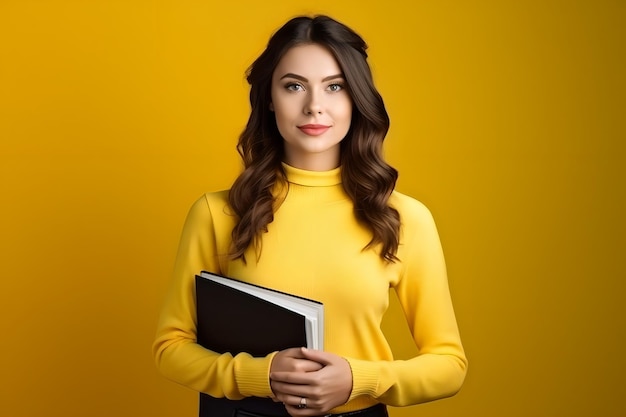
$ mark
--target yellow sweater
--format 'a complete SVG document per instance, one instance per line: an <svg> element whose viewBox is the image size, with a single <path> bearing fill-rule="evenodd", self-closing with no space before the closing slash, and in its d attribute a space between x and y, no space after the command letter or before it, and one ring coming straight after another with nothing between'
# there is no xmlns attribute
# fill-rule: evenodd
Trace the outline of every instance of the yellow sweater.
<svg viewBox="0 0 626 417"><path fill-rule="evenodd" d="M235 356L209 351L196 343L195 273L206 270L321 301L325 308L325 350L348 359L353 375L353 387L349 403L332 411L343 412L365 408L380 402L394 406L411 405L453 395L461 386L465 376L467 363L461 343L449 292L444 258L435 224L428 209L416 200L396 192L390 197L390 205L399 211L402 224L398 263L388 264L382 261L375 249L363 251L372 235L354 219L352 202L342 189L340 168L325 172L304 171L285 165L289 183L287 195L262 239L262 253L258 263L252 248L246 253L247 265L240 261L231 261L227 258L234 218L229 214L226 191L206 194L191 207L183 229L171 284L164 303L153 348L157 366L165 376L192 389L218 397L237 399L249 396L270 397L269 370L273 354L258 358L242 353ZM394 360L388 344L380 328L380 322L388 306L388 290L391 286L396 291L420 354L409 360Z"/></svg>

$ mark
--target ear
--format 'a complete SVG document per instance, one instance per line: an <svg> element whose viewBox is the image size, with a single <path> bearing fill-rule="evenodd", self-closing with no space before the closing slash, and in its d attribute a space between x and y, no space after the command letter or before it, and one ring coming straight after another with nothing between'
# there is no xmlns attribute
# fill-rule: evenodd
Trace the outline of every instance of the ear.
<svg viewBox="0 0 626 417"><path fill-rule="evenodd" d="M274 107L272 102L270 102L269 106L269 110L272 112L274 112Z"/></svg>

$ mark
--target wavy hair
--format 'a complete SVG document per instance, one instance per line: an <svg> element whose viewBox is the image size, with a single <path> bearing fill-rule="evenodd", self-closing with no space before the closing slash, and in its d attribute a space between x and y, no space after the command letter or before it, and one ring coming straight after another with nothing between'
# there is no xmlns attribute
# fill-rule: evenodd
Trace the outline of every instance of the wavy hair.
<svg viewBox="0 0 626 417"><path fill-rule="evenodd" d="M229 203L238 220L232 231L231 258L245 260L245 251L253 244L258 259L261 253L261 236L273 220L276 198L272 191L279 182L286 182L286 175L281 164L283 157L283 140L278 130L274 114L270 111L272 75L281 58L292 47L305 44L318 44L328 49L337 61L343 72L353 105L351 125L347 135L340 143L342 186L353 202L355 218L372 232L372 239L364 249L380 245L380 257L386 261L395 263L399 242L400 217L398 211L388 205L389 198L395 186L398 175L397 171L383 160L382 144L389 128L389 118L382 99L374 85L370 68L367 62L366 43L358 34L343 24L327 16L318 15L313 17L301 16L291 19L272 35L265 50L247 70L246 77L250 87L251 112L246 126L239 138L237 149L243 160L244 170L236 179L229 193Z"/></svg>

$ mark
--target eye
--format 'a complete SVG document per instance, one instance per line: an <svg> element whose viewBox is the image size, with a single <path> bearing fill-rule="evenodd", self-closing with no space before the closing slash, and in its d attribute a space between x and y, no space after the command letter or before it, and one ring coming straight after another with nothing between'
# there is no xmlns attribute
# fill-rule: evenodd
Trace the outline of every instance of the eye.
<svg viewBox="0 0 626 417"><path fill-rule="evenodd" d="M332 92L338 92L342 90L344 88L342 84L334 83L335 84L331 84L328 86L328 90Z"/></svg>
<svg viewBox="0 0 626 417"><path fill-rule="evenodd" d="M304 88L301 84L295 83L289 83L285 85L285 88L289 91L297 92L298 91L303 91L304 89Z"/></svg>

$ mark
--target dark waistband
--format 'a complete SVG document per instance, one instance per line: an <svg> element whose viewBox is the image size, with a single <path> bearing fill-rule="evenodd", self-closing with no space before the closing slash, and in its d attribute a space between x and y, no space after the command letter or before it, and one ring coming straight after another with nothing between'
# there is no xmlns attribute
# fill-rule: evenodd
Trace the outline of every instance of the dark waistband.
<svg viewBox="0 0 626 417"><path fill-rule="evenodd" d="M387 409L384 404L377 404L377 405L370 407L366 409L356 411L337 414L330 414L325 417L388 417Z"/></svg>
<svg viewBox="0 0 626 417"><path fill-rule="evenodd" d="M204 394L200 394L199 417L290 417L283 405L267 398L249 397L239 400L229 400L225 398L215 398ZM388 417L387 409L384 404L377 404L377 405L361 410L354 411L336 414L329 414L321 417Z"/></svg>

